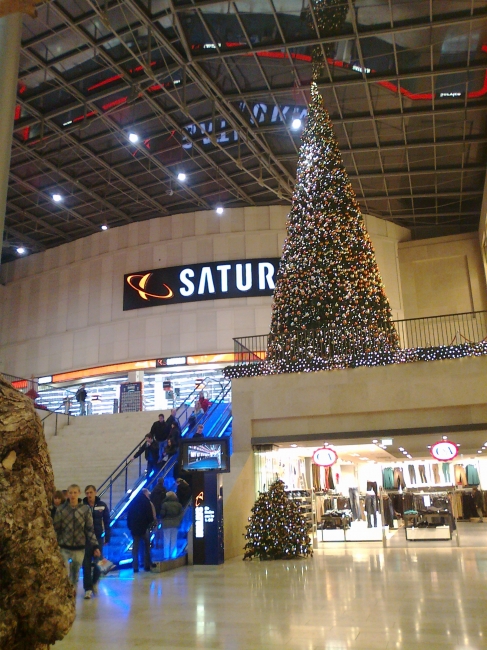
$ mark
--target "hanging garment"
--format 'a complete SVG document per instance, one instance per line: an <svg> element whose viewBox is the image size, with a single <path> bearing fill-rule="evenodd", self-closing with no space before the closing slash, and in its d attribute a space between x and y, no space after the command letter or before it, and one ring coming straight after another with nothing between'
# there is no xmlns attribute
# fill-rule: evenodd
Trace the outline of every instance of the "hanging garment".
<svg viewBox="0 0 487 650"><path fill-rule="evenodd" d="M416 484L416 474L414 465L410 465L412 464L408 465L408 470L410 481L412 484Z"/></svg>
<svg viewBox="0 0 487 650"><path fill-rule="evenodd" d="M349 488L350 502L352 512L354 520L358 520L361 518L360 513L360 502L358 488Z"/></svg>
<svg viewBox="0 0 487 650"><path fill-rule="evenodd" d="M313 463L312 466L312 474L313 486L316 491L320 491L322 489L320 477L320 466L317 465Z"/></svg>
<svg viewBox="0 0 487 650"><path fill-rule="evenodd" d="M367 481L366 491L368 492L371 490L373 490L375 494L377 501L378 499L378 491L377 482L373 481Z"/></svg>
<svg viewBox="0 0 487 650"><path fill-rule="evenodd" d="M434 483L439 484L440 482L440 477L439 468L438 464L433 464L432 467Z"/></svg>
<svg viewBox="0 0 487 650"><path fill-rule="evenodd" d="M444 481L451 484L450 467L449 463L443 463L442 466L442 470L444 478Z"/></svg>
<svg viewBox="0 0 487 650"><path fill-rule="evenodd" d="M423 465L419 465L419 471L420 479L422 483L426 483L428 482L426 477L425 466Z"/></svg>
<svg viewBox="0 0 487 650"><path fill-rule="evenodd" d="M333 475L332 467L328 467L326 468L328 475L328 480L329 488L331 489L335 489L335 485Z"/></svg>
<svg viewBox="0 0 487 650"><path fill-rule="evenodd" d="M476 486L480 484L480 482L478 472L475 466L469 463L466 467L466 471L467 485L474 485Z"/></svg>
<svg viewBox="0 0 487 650"><path fill-rule="evenodd" d="M394 476L393 469L390 467L386 467L383 471L383 487L386 489L393 489L394 487Z"/></svg>
<svg viewBox="0 0 487 650"><path fill-rule="evenodd" d="M372 516L374 521L373 527L377 527L377 503L376 496L367 494L365 497L365 509L367 516L367 524L370 529L372 526Z"/></svg>
<svg viewBox="0 0 487 650"><path fill-rule="evenodd" d="M466 486L467 484L467 478L466 471L464 466L459 464L454 465L455 483L458 485Z"/></svg>
<svg viewBox="0 0 487 650"><path fill-rule="evenodd" d="M395 488L404 488L406 484L405 483L404 479L403 470L402 468L396 468L398 467L394 468L394 480L393 478Z"/></svg>

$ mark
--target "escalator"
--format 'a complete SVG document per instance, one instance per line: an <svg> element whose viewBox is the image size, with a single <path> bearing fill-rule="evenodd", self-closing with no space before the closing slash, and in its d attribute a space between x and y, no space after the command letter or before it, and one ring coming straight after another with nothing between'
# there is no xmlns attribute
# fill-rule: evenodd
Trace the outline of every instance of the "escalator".
<svg viewBox="0 0 487 650"><path fill-rule="evenodd" d="M140 459L132 460L138 445L103 483L98 490L98 496L109 505L111 517L111 542L104 549L104 556L112 562L120 566L131 565L132 538L126 524L127 508L144 487L152 491L159 479L163 479L166 490L176 491L175 472L178 455L172 456L161 469L152 471L148 476ZM219 393L206 412L193 421L189 419L193 413L193 405L197 395L197 388L177 410L176 416L180 425L182 438L191 437L199 424L203 425L204 437L230 437L232 431L231 382L220 383ZM172 554L175 559L186 553L188 534L192 524L192 509L189 505L184 512L178 532L177 545ZM152 555L153 562L169 558L163 558L163 549L155 547L153 542ZM155 530L151 539L156 543L159 536Z"/></svg>

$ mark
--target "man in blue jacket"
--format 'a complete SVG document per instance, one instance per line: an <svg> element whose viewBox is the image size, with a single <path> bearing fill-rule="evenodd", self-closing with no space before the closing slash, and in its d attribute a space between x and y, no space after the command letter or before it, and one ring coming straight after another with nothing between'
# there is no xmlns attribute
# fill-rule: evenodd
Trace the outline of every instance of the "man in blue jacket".
<svg viewBox="0 0 487 650"><path fill-rule="evenodd" d="M101 555L97 539L94 532L92 515L89 506L82 503L80 499L80 487L73 483L68 489L67 500L60 506L56 510L53 523L63 559L71 582L76 591L80 570L83 560L86 546L89 544L93 550L93 555L97 558Z"/></svg>
<svg viewBox="0 0 487 650"><path fill-rule="evenodd" d="M96 495L96 489L94 485L88 485L85 489L85 497L82 502L89 506L91 510L95 535L97 539L101 558L103 557L103 545L109 543L111 530L110 527L110 515L108 506ZM98 583L101 572L96 562L92 567L93 550L91 545L87 544L83 561L83 584L85 592L85 599L90 599L93 594L98 594Z"/></svg>

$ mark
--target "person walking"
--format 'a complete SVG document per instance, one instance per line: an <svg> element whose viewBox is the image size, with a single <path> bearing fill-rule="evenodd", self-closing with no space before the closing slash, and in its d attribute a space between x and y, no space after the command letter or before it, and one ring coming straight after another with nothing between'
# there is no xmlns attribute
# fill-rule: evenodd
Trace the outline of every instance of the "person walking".
<svg viewBox="0 0 487 650"><path fill-rule="evenodd" d="M96 495L96 489L94 485L88 485L85 489L85 496L83 503L89 506L92 514L94 531L97 539L100 552L99 558L103 559L103 545L109 543L111 533L109 507ZM83 561L83 585L85 592L85 599L90 599L93 594L98 595L98 582L101 575L101 571L96 562L93 565L93 550L91 545L87 544Z"/></svg>
<svg viewBox="0 0 487 650"><path fill-rule="evenodd" d="M481 491L479 491L477 487L472 487L472 499L478 515L479 519L479 523L483 523L483 496Z"/></svg>
<svg viewBox="0 0 487 650"><path fill-rule="evenodd" d="M53 524L69 578L76 592L81 566L83 562L86 546L90 545L94 556L99 558L101 554L97 539L94 530L91 509L88 505L82 503L80 499L80 486L73 484L68 488L66 501L56 509Z"/></svg>
<svg viewBox="0 0 487 650"><path fill-rule="evenodd" d="M81 416L85 416L86 414L86 406L87 392L85 388L85 384L82 384L81 386L76 393L75 397L76 399L80 405L80 411L79 415Z"/></svg>
<svg viewBox="0 0 487 650"><path fill-rule="evenodd" d="M133 537L132 555L133 559L133 569L134 573L139 573L139 550L141 542L144 546L144 571L150 571L151 560L150 547L150 528L156 521L156 516L154 507L150 500L150 491L144 488L141 493L136 497L128 508L127 525Z"/></svg>

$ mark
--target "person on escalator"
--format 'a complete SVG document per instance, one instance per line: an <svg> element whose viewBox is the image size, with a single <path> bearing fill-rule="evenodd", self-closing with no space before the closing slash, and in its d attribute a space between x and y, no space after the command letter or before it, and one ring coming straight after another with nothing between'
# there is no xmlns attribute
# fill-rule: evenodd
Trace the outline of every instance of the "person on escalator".
<svg viewBox="0 0 487 650"><path fill-rule="evenodd" d="M177 488L176 492L178 500L183 508L187 505L191 498L192 494L192 489L188 482L181 478L178 478L176 481L178 487Z"/></svg>
<svg viewBox="0 0 487 650"><path fill-rule="evenodd" d="M159 457L159 445L157 441L156 442L149 432L146 436L143 444L139 447L138 451L134 454L133 458L134 460L141 456L145 452L145 458L147 461L147 474L150 475L152 471L157 469Z"/></svg>
<svg viewBox="0 0 487 650"><path fill-rule="evenodd" d="M173 423L167 440L166 445L162 459L163 462L167 462L172 456L178 453L179 445L179 435L180 437L179 427L174 423Z"/></svg>
<svg viewBox="0 0 487 650"><path fill-rule="evenodd" d="M203 431L204 427L201 423L197 428L195 433L194 433L192 437L195 438L204 438L204 434Z"/></svg>
<svg viewBox="0 0 487 650"><path fill-rule="evenodd" d="M178 529L181 522L183 510L181 503L179 502L175 492L169 491L161 507L161 516L164 533L164 558L168 559L172 558L177 544Z"/></svg>
<svg viewBox="0 0 487 650"><path fill-rule="evenodd" d="M160 515L161 507L164 500L166 498L167 492L166 488L164 486L164 478L159 478L156 485L151 494L150 499L154 506L156 515L158 518Z"/></svg>
<svg viewBox="0 0 487 650"><path fill-rule="evenodd" d="M150 547L150 527L156 523L156 518L154 506L150 500L150 491L144 488L138 496L134 499L128 508L127 521L127 526L131 533L133 538L132 556L133 558L133 569L134 573L138 573L139 569L139 549L141 542L144 546L144 571L150 571L151 560Z"/></svg>
<svg viewBox="0 0 487 650"><path fill-rule="evenodd" d="M204 413L206 413L211 404L210 402L205 396L203 391L201 391L199 395L199 399L198 399L200 406Z"/></svg>

